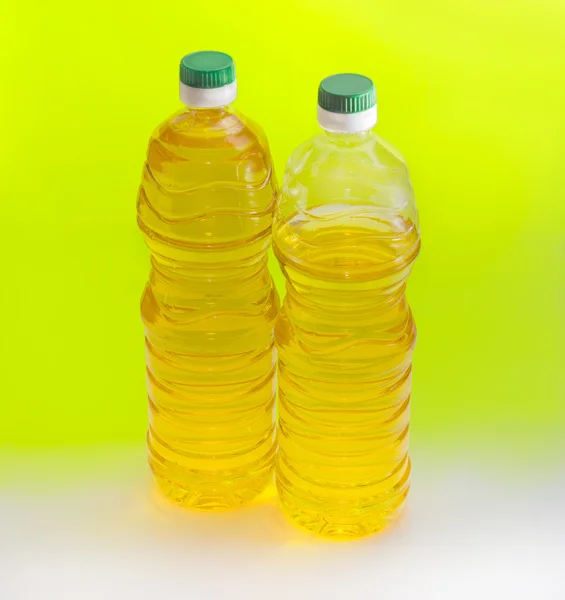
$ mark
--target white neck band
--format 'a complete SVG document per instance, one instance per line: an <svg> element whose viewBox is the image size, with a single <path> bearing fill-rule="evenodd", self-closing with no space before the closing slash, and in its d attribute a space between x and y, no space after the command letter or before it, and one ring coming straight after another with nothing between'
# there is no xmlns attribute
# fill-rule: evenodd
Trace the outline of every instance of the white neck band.
<svg viewBox="0 0 565 600"><path fill-rule="evenodd" d="M336 133L358 133L372 129L377 124L377 107L375 106L365 111L357 113L347 114L329 112L318 106L318 122L322 128L328 131Z"/></svg>
<svg viewBox="0 0 565 600"><path fill-rule="evenodd" d="M236 99L237 93L237 89L236 80L233 83L217 88L204 89L192 87L180 82L180 96L181 102L188 106L199 108L216 108L229 105Z"/></svg>

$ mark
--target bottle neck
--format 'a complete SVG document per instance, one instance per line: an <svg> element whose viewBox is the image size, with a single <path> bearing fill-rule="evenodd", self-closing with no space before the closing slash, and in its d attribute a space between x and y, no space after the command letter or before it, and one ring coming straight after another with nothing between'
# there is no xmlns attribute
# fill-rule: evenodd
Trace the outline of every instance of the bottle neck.
<svg viewBox="0 0 565 600"><path fill-rule="evenodd" d="M184 106L185 112L190 113L195 113L201 115L214 116L221 117L231 112L230 109L231 105L228 104L223 106L215 107L202 107L187 105Z"/></svg>
<svg viewBox="0 0 565 600"><path fill-rule="evenodd" d="M351 133L341 133L330 131L323 129L323 135L325 139L331 143L342 146L354 146L361 145L368 141L371 138L372 134L371 130Z"/></svg>

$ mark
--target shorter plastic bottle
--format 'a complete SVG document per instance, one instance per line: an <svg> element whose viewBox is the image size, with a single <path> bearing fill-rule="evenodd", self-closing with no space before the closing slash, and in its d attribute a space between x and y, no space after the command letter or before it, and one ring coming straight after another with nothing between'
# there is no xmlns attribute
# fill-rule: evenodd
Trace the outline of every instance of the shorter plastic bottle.
<svg viewBox="0 0 565 600"><path fill-rule="evenodd" d="M279 396L277 486L284 510L301 526L323 536L360 537L384 528L398 513L409 491L410 461L408 452L411 358L417 333L405 295L406 281L420 247L418 217L406 165L398 152L372 132L377 117L375 88L371 80L358 74L342 74L323 79L319 89L318 121L324 131L298 148L289 160L275 211L273 236L274 250L286 279L286 295L274 330L279 354Z"/></svg>
<svg viewBox="0 0 565 600"><path fill-rule="evenodd" d="M161 489L172 500L183 506L209 510L235 507L256 497L272 478L275 453L274 413L276 358L273 329L279 300L267 267L276 185L268 144L262 129L231 107L236 97L235 66L230 56L217 52L198 52L183 57L180 67L180 97L185 106L157 127L150 140L137 203L138 223L151 254L151 272L142 297L141 310L145 333L149 414L148 449L150 466Z"/></svg>

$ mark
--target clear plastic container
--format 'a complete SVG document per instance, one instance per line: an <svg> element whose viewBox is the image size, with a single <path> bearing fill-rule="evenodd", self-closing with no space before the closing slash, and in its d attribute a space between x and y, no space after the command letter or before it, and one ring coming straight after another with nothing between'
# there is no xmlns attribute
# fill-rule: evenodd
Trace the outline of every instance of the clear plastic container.
<svg viewBox="0 0 565 600"><path fill-rule="evenodd" d="M275 449L274 418L276 355L273 330L279 300L267 267L276 184L267 140L260 128L231 107L237 93L233 59L220 52L199 52L184 57L181 63L181 99L186 106L158 127L150 140L138 200L138 222L151 254L151 273L140 304L145 329L149 415L148 447L150 464L159 485L168 497L181 505L202 509L232 508L250 500L262 491L273 473Z"/></svg>
<svg viewBox="0 0 565 600"><path fill-rule="evenodd" d="M371 131L376 122L375 85L366 77L346 73L327 78L320 84L318 118L323 131L297 149L288 162L275 213L273 233L274 250L286 279L286 296L274 330L279 354L279 396L277 486L284 510L301 526L322 536L360 537L382 529L398 514L409 491L410 463L408 448L411 360L417 332L405 295L406 281L420 247L418 217L406 165L398 152Z"/></svg>

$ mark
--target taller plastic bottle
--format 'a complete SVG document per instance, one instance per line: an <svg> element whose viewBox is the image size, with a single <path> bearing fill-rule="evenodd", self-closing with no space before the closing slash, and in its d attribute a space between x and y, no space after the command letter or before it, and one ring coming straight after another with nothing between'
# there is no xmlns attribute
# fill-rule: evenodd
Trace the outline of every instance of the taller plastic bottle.
<svg viewBox="0 0 565 600"><path fill-rule="evenodd" d="M165 494L180 505L202 509L218 509L238 506L262 492L273 472L275 451L274 414L276 356L273 329L279 301L267 267L276 185L267 139L260 128L231 107L236 95L235 66L230 56L217 52L198 52L185 56L180 63L180 97L185 106L156 129L149 143L138 200L138 223L151 254L151 273L140 304L145 331L149 415L148 446L150 467Z"/></svg>
<svg viewBox="0 0 565 600"><path fill-rule="evenodd" d="M279 358L279 400L277 484L283 507L298 524L323 536L360 537L381 529L397 515L409 491L410 462L408 448L411 358L417 332L405 296L406 281L420 247L418 217L406 165L398 152L372 132L377 117L375 88L370 79L353 73L327 77L319 87L318 122L324 130L296 150L288 162L275 213L273 247L286 279L286 295L275 329Z"/></svg>

